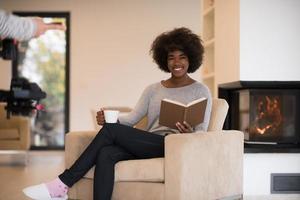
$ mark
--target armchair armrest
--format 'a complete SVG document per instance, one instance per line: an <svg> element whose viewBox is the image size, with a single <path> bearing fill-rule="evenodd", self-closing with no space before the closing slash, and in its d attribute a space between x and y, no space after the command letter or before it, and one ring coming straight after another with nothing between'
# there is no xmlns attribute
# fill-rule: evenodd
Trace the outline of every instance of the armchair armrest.
<svg viewBox="0 0 300 200"><path fill-rule="evenodd" d="M217 131L188 134L176 134L167 136L165 140L165 200L181 200L204 199L219 199L230 196L241 195L243 188L242 180L243 172L243 133L239 131L235 131Z"/></svg>
<svg viewBox="0 0 300 200"><path fill-rule="evenodd" d="M75 132L70 132L66 134L65 145L65 162L66 168L69 168L77 159L85 149L90 143L97 133L97 131L79 131Z"/></svg>
<svg viewBox="0 0 300 200"><path fill-rule="evenodd" d="M3 128L21 128L24 124L28 125L30 121L30 119L26 117L20 116L11 116L10 119L2 118L1 117L0 123L0 127Z"/></svg>
<svg viewBox="0 0 300 200"><path fill-rule="evenodd" d="M31 138L31 133L30 131L31 127L30 123L30 119L26 117L18 117L20 118L15 119L19 121L18 125L20 136L20 148L23 149L28 150L30 147L31 143L30 140L31 142L30 136Z"/></svg>

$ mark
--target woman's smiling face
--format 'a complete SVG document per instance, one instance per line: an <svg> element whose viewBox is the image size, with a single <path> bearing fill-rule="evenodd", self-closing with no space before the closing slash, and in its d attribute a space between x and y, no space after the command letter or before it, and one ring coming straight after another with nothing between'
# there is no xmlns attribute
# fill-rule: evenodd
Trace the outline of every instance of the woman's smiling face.
<svg viewBox="0 0 300 200"><path fill-rule="evenodd" d="M172 75L174 77L178 78L186 75L188 70L189 65L189 61L188 58L185 53L179 50L175 50L175 51L170 52L169 51L167 60L168 66L168 68Z"/></svg>

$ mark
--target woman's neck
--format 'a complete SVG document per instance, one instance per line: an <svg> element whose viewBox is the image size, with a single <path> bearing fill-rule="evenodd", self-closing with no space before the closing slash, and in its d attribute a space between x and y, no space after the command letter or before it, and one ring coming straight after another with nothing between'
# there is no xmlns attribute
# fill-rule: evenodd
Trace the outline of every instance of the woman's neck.
<svg viewBox="0 0 300 200"><path fill-rule="evenodd" d="M162 81L162 83L165 87L172 88L181 87L189 85L195 82L195 80L194 80L187 75L186 76L180 77L172 77L166 80L167 81Z"/></svg>

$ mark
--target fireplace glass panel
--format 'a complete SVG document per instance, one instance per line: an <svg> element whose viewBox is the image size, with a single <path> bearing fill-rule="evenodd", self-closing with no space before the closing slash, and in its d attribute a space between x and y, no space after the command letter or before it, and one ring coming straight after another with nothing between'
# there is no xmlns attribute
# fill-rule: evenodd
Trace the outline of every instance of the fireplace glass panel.
<svg viewBox="0 0 300 200"><path fill-rule="evenodd" d="M256 142L265 142L288 143L295 143L299 142L299 137L296 133L300 131L296 121L299 120L299 105L297 105L297 101L299 101L299 95L292 90L268 89L270 90L258 89L259 90L252 89L248 90L238 90L239 102L239 130L242 130L245 134L245 140Z"/></svg>

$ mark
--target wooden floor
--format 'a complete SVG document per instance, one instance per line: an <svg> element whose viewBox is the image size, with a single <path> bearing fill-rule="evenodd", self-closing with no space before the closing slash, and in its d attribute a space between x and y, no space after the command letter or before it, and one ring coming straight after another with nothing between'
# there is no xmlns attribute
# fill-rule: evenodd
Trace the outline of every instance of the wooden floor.
<svg viewBox="0 0 300 200"><path fill-rule="evenodd" d="M29 153L27 166L20 166L6 165L0 164L0 200L31 200L25 197L26 196L22 193L22 189L28 186L42 183L53 179L64 170L64 151L30 151ZM244 196L244 200L300 200L300 195L298 194L296 195L280 195L258 196ZM0 158L1 160L1 153Z"/></svg>
<svg viewBox="0 0 300 200"><path fill-rule="evenodd" d="M28 162L27 166L14 165L0 164L0 200L30 200L22 193L22 189L28 186L51 180L64 170L64 151L30 151L28 154ZM1 160L1 154L0 157Z"/></svg>

